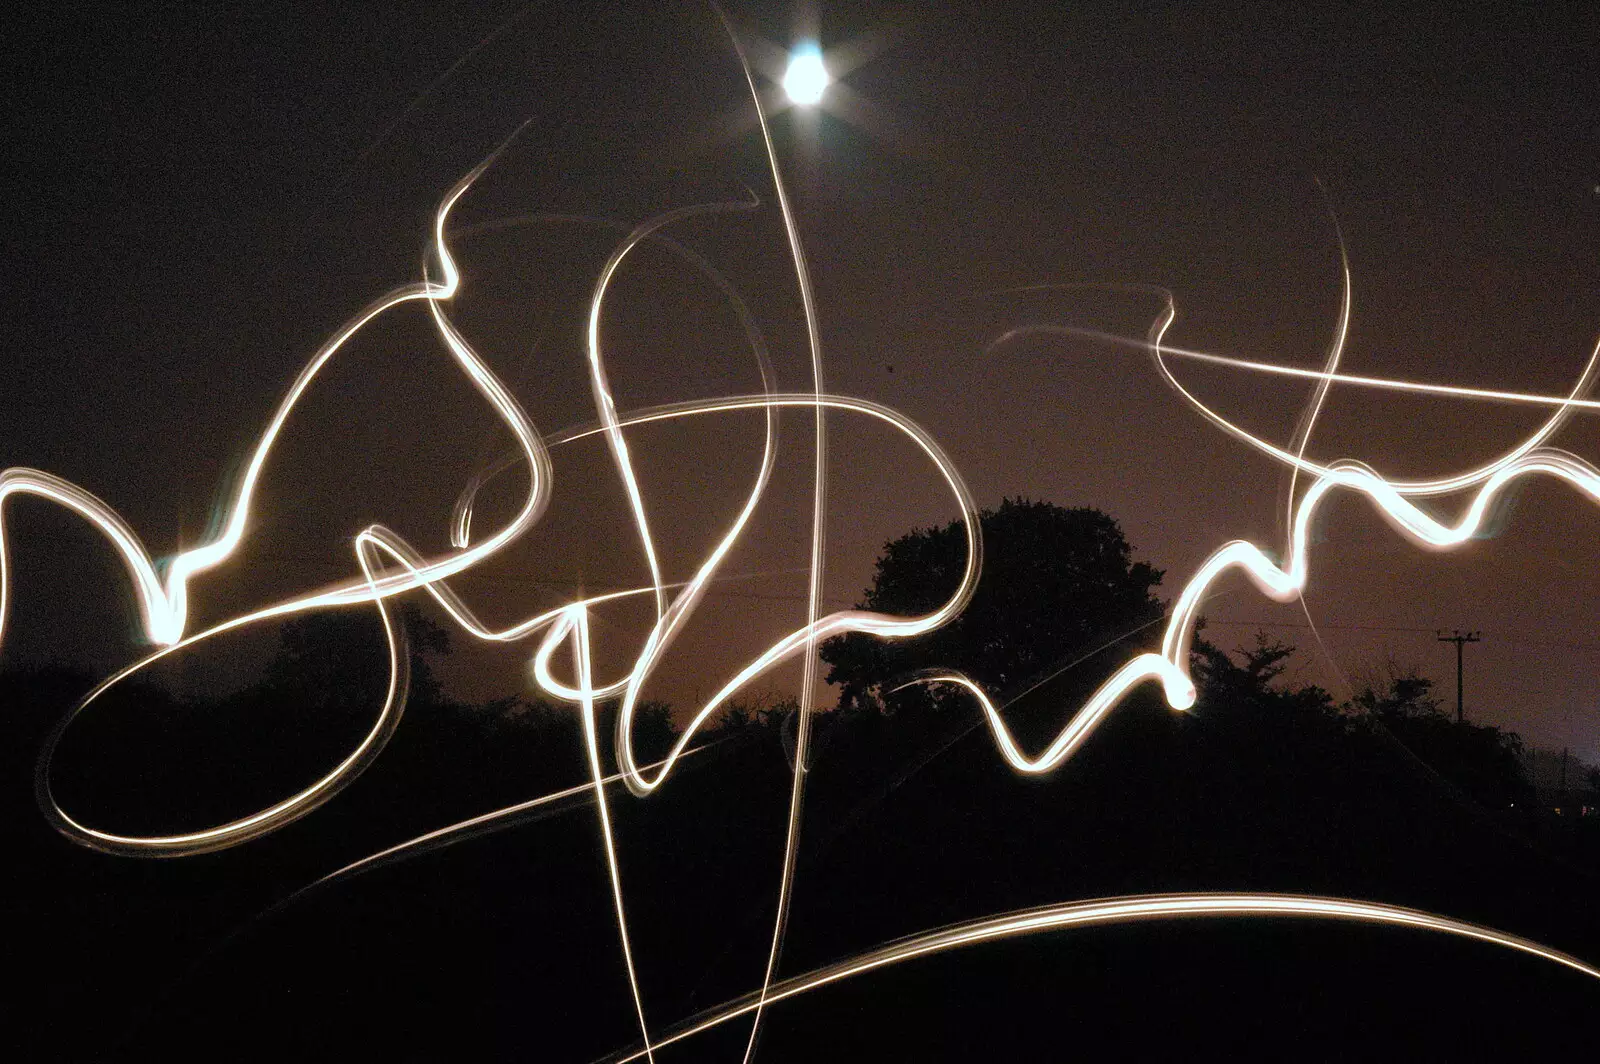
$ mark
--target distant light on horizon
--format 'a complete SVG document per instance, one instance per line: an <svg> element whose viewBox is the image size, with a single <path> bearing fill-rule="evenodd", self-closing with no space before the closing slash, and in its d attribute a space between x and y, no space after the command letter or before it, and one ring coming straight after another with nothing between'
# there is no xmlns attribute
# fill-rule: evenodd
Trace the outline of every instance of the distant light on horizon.
<svg viewBox="0 0 1600 1064"><path fill-rule="evenodd" d="M820 50L815 44L805 44L792 51L782 85L790 101L799 106L812 106L820 102L831 80L824 64Z"/></svg>

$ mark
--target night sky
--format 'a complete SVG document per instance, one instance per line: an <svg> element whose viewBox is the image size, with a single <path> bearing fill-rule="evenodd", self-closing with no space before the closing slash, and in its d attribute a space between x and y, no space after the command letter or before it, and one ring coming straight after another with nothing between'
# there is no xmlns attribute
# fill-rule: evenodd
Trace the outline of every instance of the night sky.
<svg viewBox="0 0 1600 1064"><path fill-rule="evenodd" d="M1178 300L1172 344L1304 366L1320 365L1337 319L1340 226L1354 275L1349 372L1548 393L1571 386L1600 333L1600 131L1591 60L1600 20L1592 7L1451 8L856 3L809 15L842 80L820 117L778 113L773 126L817 286L828 388L888 403L920 422L951 451L982 506L1016 495L1107 509L1175 596L1199 562L1228 538L1279 546L1286 474L1212 428L1168 391L1137 346L1055 336L990 346L1007 329L1053 323L1141 338L1160 304L1126 285L1164 285ZM83 485L119 509L159 555L202 542L219 500L286 385L323 338L375 295L418 278L431 214L443 192L524 121L528 127L456 211L453 241L466 277L452 314L545 432L592 419L581 344L584 302L601 264L627 227L677 206L758 196L762 207L672 229L738 285L765 329L783 386L808 386L802 317L750 106L731 48L709 9L694 3L621 7L501 4L286 5L60 5L11 14L0 44L5 92L5 357L0 359L0 466L34 465ZM1338 700L1391 659L1432 676L1452 703L1454 655L1435 628L1482 630L1467 659L1467 716L1518 730L1532 744L1600 758L1600 599L1589 559L1600 515L1553 481L1524 488L1500 537L1437 556L1408 545L1360 500L1340 501L1320 524L1307 600L1332 660L1318 650L1299 607L1275 605L1235 578L1205 610L1219 643L1248 643L1257 625L1301 647L1291 678L1325 684ZM234 561L196 581L196 627L355 574L350 536L379 520L427 551L443 551L449 508L465 481L511 442L450 363L419 309L391 312L332 366L298 411L268 469L251 535ZM803 619L811 446L806 417L787 416L775 487L718 587L649 694L686 704ZM23 499L6 510L16 580L2 664L83 663L106 672L139 653L127 584L100 540L55 507ZM717 293L670 254L646 248L619 278L605 330L620 407L756 390L760 380ZM646 574L602 447L558 448L554 504L540 529L458 585L488 621L506 624L575 593L640 583ZM1336 389L1309 450L1316 459L1359 458L1391 476L1437 475L1488 460L1533 431L1542 411ZM829 604L856 601L883 541L955 513L927 464L887 433L836 414L831 423ZM686 578L738 505L758 462L759 418L742 415L637 432L634 443L669 577ZM1253 432L1286 441L1309 386L1179 364L1193 389ZM441 671L461 698L523 691L527 647L478 649L464 637ZM171 678L204 688L263 658L276 636L270 627L185 657ZM735 21L779 55L809 21L790 4L730 4ZM621 606L598 621L601 651L616 669L646 629L645 611ZM510 474L484 500L482 528L510 514L525 481ZM1600 460L1596 420L1579 415L1554 443ZM793 670L761 682L784 694Z"/></svg>

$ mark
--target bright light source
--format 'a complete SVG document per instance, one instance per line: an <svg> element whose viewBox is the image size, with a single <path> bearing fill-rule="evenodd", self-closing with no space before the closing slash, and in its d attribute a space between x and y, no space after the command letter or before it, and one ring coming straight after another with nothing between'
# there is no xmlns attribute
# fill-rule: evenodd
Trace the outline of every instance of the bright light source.
<svg viewBox="0 0 1600 1064"><path fill-rule="evenodd" d="M830 81L820 50L814 45L805 45L792 52L782 85L790 100L796 105L809 106L819 103Z"/></svg>

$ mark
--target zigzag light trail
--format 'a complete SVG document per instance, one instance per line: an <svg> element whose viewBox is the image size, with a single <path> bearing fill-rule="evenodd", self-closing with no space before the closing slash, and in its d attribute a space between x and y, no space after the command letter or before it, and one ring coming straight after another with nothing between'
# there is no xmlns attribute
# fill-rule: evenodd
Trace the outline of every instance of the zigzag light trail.
<svg viewBox="0 0 1600 1064"><path fill-rule="evenodd" d="M601 269L589 300L585 341L596 422L544 435L444 311L462 283L446 239L450 213L496 157L474 168L446 194L435 213L429 246L444 278L401 287L365 306L318 349L289 387L260 435L216 539L178 555L161 571L132 527L107 502L52 474L22 467L0 472L0 641L6 633L9 579L4 503L15 494L39 496L80 515L112 544L132 582L144 632L157 649L101 682L64 718L40 754L37 788L43 812L63 835L88 847L131 856L183 856L238 845L304 816L357 778L378 757L405 709L407 652L387 600L421 589L470 637L499 643L537 638L530 671L539 691L577 707L603 843L612 905L642 1045L627 1061L739 1017L752 1017L744 1059L754 1056L764 1007L854 975L936 952L1017 935L1132 920L1210 916L1286 916L1354 920L1462 936L1538 956L1600 980L1600 971L1559 951L1481 926L1374 902L1271 894L1167 895L1072 903L981 920L905 940L787 980L777 978L800 839L810 711L817 691L816 648L821 640L852 631L897 640L932 631L957 616L973 595L983 560L977 508L955 465L931 435L908 418L878 403L825 391L815 304L800 238L754 77L734 36L757 112L805 316L812 388L779 392L759 337L730 286L717 283L743 322L762 377L762 392L629 411L618 409L605 365L603 335L607 288L632 251L686 217L745 206L713 203L652 217L629 232ZM1447 551L1481 532L1493 504L1516 482L1535 475L1554 477L1600 505L1600 469L1546 443L1574 412L1600 408L1587 394L1600 371L1598 347L1565 397L1351 375L1337 369L1348 332L1350 292L1347 266L1339 327L1321 372L1178 349L1164 343L1177 311L1169 294L1146 342L1162 381L1218 428L1310 481L1297 499L1292 488L1281 564L1257 545L1238 539L1218 547L1181 588L1167 619L1159 650L1123 662L1036 755L1022 749L986 690L951 670L914 681L949 684L971 693L1004 761L1023 775L1051 772L1069 760L1134 687L1157 680L1171 709L1187 710L1197 701L1189 651L1200 605L1219 579L1238 570L1268 599L1293 602L1310 583L1310 533L1320 505L1341 491L1362 496L1406 538L1421 547ZM355 749L312 785L250 816L201 830L162 836L123 836L88 826L57 804L49 782L54 754L69 725L110 689L163 658L233 630L299 613L365 604L377 608L385 630L390 677L374 724ZM449 520L453 553L428 560L381 524L364 529L352 543L361 576L189 633L189 583L229 560L249 532L257 487L275 444L321 369L375 318L402 304L422 301L450 358L517 440L515 453L471 480ZM771 943L759 989L713 1014L655 1034L638 981L607 784L619 778L634 798L646 798L665 783L711 716L760 677L797 658L804 665L794 769ZM816 429L806 620L750 659L698 706L668 754L654 765L640 766L633 744L633 719L641 691L688 623L765 496L776 459L776 417L785 408L809 413ZM897 430L927 459L959 509L967 545L963 574L950 598L923 616L907 617L854 609L822 612L827 478L826 418L831 410L871 419ZM575 600L503 628L486 627L448 581L493 558L536 526L553 499L550 448L593 436L602 437L628 502L630 521L650 574L650 584ZM1392 481L1356 459L1320 463L1305 457L1315 422L1334 384L1472 401L1528 403L1555 407L1540 427L1496 459L1444 477ZM651 423L756 410L765 418L764 442L754 479L736 515L689 581L670 583L662 570L626 430ZM1250 433L1199 400L1171 370L1170 357L1316 381L1314 395L1288 449ZM614 678L598 677L589 639L591 614L610 601L647 595L654 604L655 621L632 661ZM526 462L529 489L512 519L480 541L470 537L473 498L489 477ZM596 706L619 697L614 777L605 774ZM1452 521L1412 501L1472 492ZM564 648L572 654L572 676L558 677L554 662ZM395 849L434 840L434 832Z"/></svg>

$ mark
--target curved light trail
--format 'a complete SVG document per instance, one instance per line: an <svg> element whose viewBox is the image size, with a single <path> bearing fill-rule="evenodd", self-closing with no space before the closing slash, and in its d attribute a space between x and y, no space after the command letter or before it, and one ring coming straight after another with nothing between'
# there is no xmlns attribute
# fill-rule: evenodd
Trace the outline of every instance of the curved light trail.
<svg viewBox="0 0 1600 1064"><path fill-rule="evenodd" d="M1197 893L1131 896L1072 902L990 917L907 938L775 984L759 1002L772 1005L844 980L944 951L1006 939L1070 929L1122 924L1144 920L1245 917L1304 918L1347 921L1416 929L1471 939L1527 954L1600 980L1600 970L1574 957L1532 941L1483 926L1397 906L1338 898L1301 895L1222 893ZM759 1006L754 993L678 1025L655 1039L654 1048L670 1046L750 1013ZM608 1064L625 1064L644 1055L642 1051L625 1051L603 1059Z"/></svg>
<svg viewBox="0 0 1600 1064"><path fill-rule="evenodd" d="M932 631L958 615L976 588L982 556L977 507L952 460L926 431L889 407L825 390L816 306L799 232L754 76L729 26L755 106L805 318L810 390L780 392L755 320L725 277L689 252L688 257L723 294L741 323L761 377L761 392L624 411L615 402L603 344L607 291L633 251L687 217L753 207L754 203L696 205L657 216L630 230L601 268L588 303L585 348L595 422L543 436L520 405L445 312L462 281L446 237L451 211L498 155L492 155L448 191L435 214L428 245L442 277L398 288L361 309L318 349L290 385L256 442L216 537L158 567L135 531L106 501L50 473L20 467L0 472L0 642L6 633L9 581L5 503L13 494L43 497L79 515L109 541L132 582L144 632L157 649L104 680L62 721L41 752L36 784L39 804L58 831L80 844L118 854L159 857L195 854L246 842L306 814L359 777L395 731L405 704L407 649L387 604L394 596L419 590L431 596L465 633L485 641L534 640L531 675L541 692L577 706L604 847L612 905L641 1039L639 1056L740 1016L752 1018L745 1060L755 1055L763 1008L821 985L928 953L1014 935L1135 919L1228 915L1320 917L1399 925L1468 937L1522 951L1600 978L1599 971L1565 954L1511 935L1434 915L1370 902L1260 894L1170 895L1074 903L984 920L910 939L786 981L777 978L790 907L808 764L811 709L818 703L817 645L849 631L897 640ZM1183 350L1164 343L1177 311L1169 292L1145 342L1160 378L1214 426L1291 471L1282 564L1244 539L1221 544L1190 578L1171 607L1158 652L1139 653L1113 672L1039 753L1022 750L987 691L951 670L912 681L954 685L972 695L1003 759L1020 773L1048 773L1069 759L1134 687L1154 680L1173 710L1189 709L1197 697L1189 659L1198 608L1217 580L1238 570L1267 598L1292 602L1310 582L1310 530L1321 503L1341 492L1362 496L1405 537L1422 548L1449 549L1484 530L1488 509L1512 484L1528 476L1552 476L1600 504L1600 472L1588 460L1547 444L1572 413L1600 408L1588 394L1600 373L1600 346L1591 353L1567 396L1549 396L1351 375L1338 370L1348 331L1352 287L1345 262L1338 325L1321 371ZM232 630L302 612L368 604L380 611L391 669L373 725L355 749L312 785L248 817L198 830L161 836L127 836L95 829L58 806L50 785L53 755L66 729L110 688L167 656ZM427 559L381 524L364 529L352 542L360 576L190 633L190 583L230 559L247 534L261 476L297 405L324 366L374 318L411 301L424 303L444 350L517 441L514 453L471 479L449 520L451 553ZM606 784L618 778L634 797L645 798L665 783L711 716L773 667L798 659L802 664L797 740L775 920L759 990L715 1013L655 1037L639 988ZM638 764L631 734L640 693L685 627L764 498L777 457L777 415L784 409L806 412L814 426L808 591L804 622L756 654L697 707L667 757L649 767ZM967 543L964 570L951 598L923 616L904 617L863 610L822 611L828 474L827 417L834 412L874 419L898 431L924 456L958 508ZM483 624L449 581L497 555L534 527L552 501L551 447L594 436L603 440L628 503L632 531L649 570L650 584L572 601L499 630ZM1489 462L1435 478L1391 481L1358 460L1319 462L1307 457L1312 430L1335 385L1473 400L1543 404L1555 408L1529 436ZM663 573L627 434L631 427L673 419L759 411L766 421L761 455L738 513L688 580L674 583ZM1314 391L1287 448L1251 434L1197 398L1173 372L1174 357L1315 381ZM589 639L592 612L609 601L647 595L656 620L629 664L613 677L598 677ZM526 462L529 486L513 518L483 538L470 534L474 497L488 479ZM620 700L613 747L618 773L605 776L596 707L607 698ZM1452 520L1424 508L1418 500L1470 493ZM558 677L555 662L562 649L571 652L571 675Z"/></svg>

